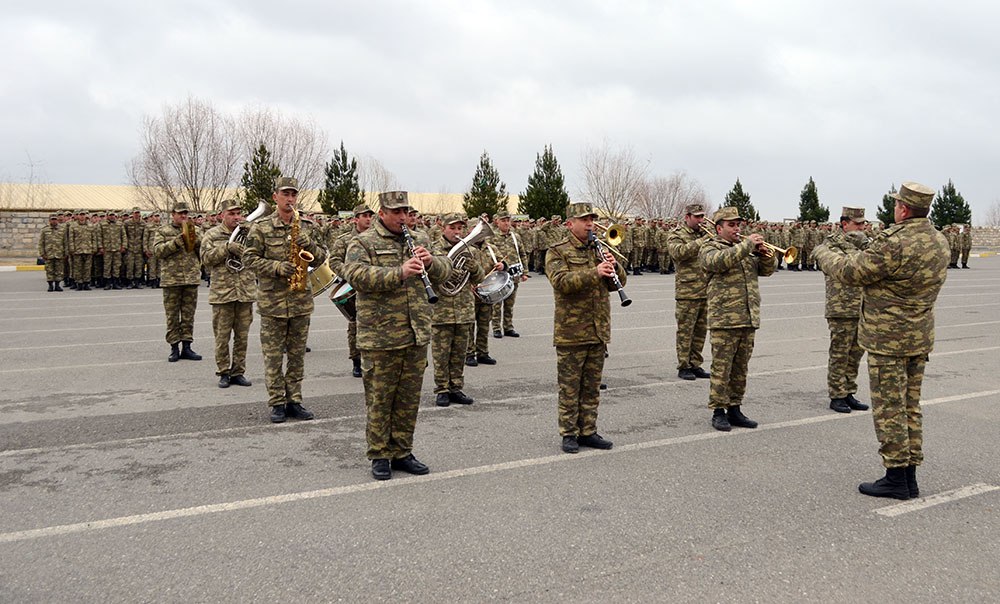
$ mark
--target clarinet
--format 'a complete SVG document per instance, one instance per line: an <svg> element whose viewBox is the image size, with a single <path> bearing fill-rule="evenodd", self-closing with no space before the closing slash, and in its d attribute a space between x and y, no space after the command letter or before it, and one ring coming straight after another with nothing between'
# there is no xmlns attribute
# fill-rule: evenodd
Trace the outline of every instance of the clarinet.
<svg viewBox="0 0 1000 604"><path fill-rule="evenodd" d="M420 276L423 282L429 303L433 304L438 301L438 297L433 289L428 276L425 270L421 270ZM416 257L415 248L415 244L409 230L405 225L401 225L402 232L412 258Z"/></svg>
<svg viewBox="0 0 1000 604"><path fill-rule="evenodd" d="M588 231L588 242L594 247L598 262L605 262L606 258L604 256L606 252L603 244L599 238L597 238L593 231ZM621 299L621 307L628 307L632 302L625 292L620 280L615 271L610 278L610 279Z"/></svg>

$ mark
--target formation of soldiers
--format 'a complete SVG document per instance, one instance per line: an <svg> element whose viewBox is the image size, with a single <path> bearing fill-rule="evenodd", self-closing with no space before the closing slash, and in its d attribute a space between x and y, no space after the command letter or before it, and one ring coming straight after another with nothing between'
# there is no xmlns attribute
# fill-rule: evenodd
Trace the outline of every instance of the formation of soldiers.
<svg viewBox="0 0 1000 604"><path fill-rule="evenodd" d="M972 245L971 224L952 224L944 228L943 232L948 242L950 251L950 261L948 265L948 269L956 269L960 268L958 263L961 259L961 269L969 269L968 261Z"/></svg>

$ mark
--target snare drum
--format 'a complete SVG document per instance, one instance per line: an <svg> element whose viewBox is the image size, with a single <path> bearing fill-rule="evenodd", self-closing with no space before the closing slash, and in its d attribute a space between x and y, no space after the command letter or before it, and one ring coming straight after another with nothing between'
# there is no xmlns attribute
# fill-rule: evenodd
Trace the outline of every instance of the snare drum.
<svg viewBox="0 0 1000 604"><path fill-rule="evenodd" d="M344 316L350 321L356 321L357 316L356 305L356 292L350 284L345 281L342 281L331 291L330 298Z"/></svg>
<svg viewBox="0 0 1000 604"><path fill-rule="evenodd" d="M513 293L515 286L510 274L505 271L495 271L486 277L483 282L476 286L475 291L478 298L485 303L491 304L496 304L502 302Z"/></svg>

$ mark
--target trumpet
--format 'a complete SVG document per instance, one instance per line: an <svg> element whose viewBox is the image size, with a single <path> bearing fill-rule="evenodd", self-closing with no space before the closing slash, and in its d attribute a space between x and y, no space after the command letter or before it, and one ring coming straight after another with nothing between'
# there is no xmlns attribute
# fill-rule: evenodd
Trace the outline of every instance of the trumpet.
<svg viewBox="0 0 1000 604"><path fill-rule="evenodd" d="M787 264L793 264L799 252L795 246L790 246L787 248L781 248L765 241L762 244L765 250L760 254L767 258L772 258L776 252L781 255ZM710 219L706 218L700 225L705 232L711 235L716 235L714 231L716 223ZM745 238L741 233L739 236L741 240ZM712 225L710 229L708 225Z"/></svg>

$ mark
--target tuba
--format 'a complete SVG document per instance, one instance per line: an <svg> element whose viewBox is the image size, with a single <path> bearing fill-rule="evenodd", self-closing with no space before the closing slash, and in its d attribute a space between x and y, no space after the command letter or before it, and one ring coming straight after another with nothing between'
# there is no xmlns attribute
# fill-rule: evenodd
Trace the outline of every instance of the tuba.
<svg viewBox="0 0 1000 604"><path fill-rule="evenodd" d="M449 296L456 296L468 283L470 275L466 265L477 260L469 253L461 253L466 250L471 250L472 246L493 235L493 231L486 222L480 220L467 236L458 241L449 251L447 255L452 262L452 271L445 283L441 285L442 290Z"/></svg>
<svg viewBox="0 0 1000 604"><path fill-rule="evenodd" d="M268 215L274 210L265 201L260 200L257 208L240 223L236 225L228 241L230 243L236 242L242 245L245 244L250 228L250 223L258 219ZM240 258L229 256L226 261L228 268L235 272L239 272L243 270L244 266Z"/></svg>

